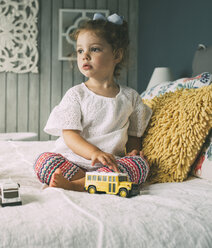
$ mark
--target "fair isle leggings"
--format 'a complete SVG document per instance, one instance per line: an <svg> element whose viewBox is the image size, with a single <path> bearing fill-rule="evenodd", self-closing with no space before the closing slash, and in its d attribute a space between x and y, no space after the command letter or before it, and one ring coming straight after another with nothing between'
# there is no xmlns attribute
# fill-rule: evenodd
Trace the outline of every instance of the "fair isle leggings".
<svg viewBox="0 0 212 248"><path fill-rule="evenodd" d="M64 157L60 154L56 153L45 152L40 155L37 159L34 165L34 169L37 175L39 180L43 183L49 185L51 178L52 174L54 173L57 168L60 168L64 177L71 181L72 176L81 168L79 166L71 162ZM123 173L127 173L130 181L135 183L140 184L145 182L149 171L149 166L147 161L143 157L137 156L127 156L117 160L119 170ZM97 169L98 172L114 172L106 166Z"/></svg>

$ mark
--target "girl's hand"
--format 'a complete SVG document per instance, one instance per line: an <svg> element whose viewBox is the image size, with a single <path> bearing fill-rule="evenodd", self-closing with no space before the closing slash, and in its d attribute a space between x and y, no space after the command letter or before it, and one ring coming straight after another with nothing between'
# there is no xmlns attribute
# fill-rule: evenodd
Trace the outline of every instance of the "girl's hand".
<svg viewBox="0 0 212 248"><path fill-rule="evenodd" d="M142 150L140 151L139 151L135 149L130 152L125 155L128 156L134 156L138 155L144 159L145 159L145 157Z"/></svg>
<svg viewBox="0 0 212 248"><path fill-rule="evenodd" d="M106 166L108 166L108 167L116 172L120 172L118 168L118 165L117 165L115 157L111 154L103 152L104 151L95 151L94 153L93 151L91 158L92 162L92 166L93 166L97 163L101 163Z"/></svg>
<svg viewBox="0 0 212 248"><path fill-rule="evenodd" d="M139 151L135 149L130 152L125 155L127 156L134 156L139 155Z"/></svg>

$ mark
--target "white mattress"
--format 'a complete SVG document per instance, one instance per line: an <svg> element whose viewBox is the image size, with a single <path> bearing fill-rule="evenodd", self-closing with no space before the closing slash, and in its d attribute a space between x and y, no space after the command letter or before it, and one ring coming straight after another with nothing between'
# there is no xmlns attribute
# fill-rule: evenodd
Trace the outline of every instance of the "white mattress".
<svg viewBox="0 0 212 248"><path fill-rule="evenodd" d="M41 248L68 247L81 248L88 247L92 248L97 247L134 247L175 248L212 247L212 182L196 178L192 178L182 183L172 183L148 185L144 185L139 196L127 199L116 196L82 193L53 188L42 190L42 184L37 180L32 167L35 158L42 152L51 150L54 141L42 142L12 142L0 141L0 180L10 178L20 183L21 189L22 206L0 208L0 247L11 248L15 247L30 248L37 247Z"/></svg>

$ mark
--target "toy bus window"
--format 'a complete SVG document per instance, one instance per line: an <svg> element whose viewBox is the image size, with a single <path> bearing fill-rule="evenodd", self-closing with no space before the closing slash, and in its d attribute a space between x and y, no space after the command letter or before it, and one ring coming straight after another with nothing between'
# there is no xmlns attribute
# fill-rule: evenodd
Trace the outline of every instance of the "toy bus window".
<svg viewBox="0 0 212 248"><path fill-rule="evenodd" d="M113 192L115 192L115 184L113 184Z"/></svg>
<svg viewBox="0 0 212 248"><path fill-rule="evenodd" d="M19 196L18 193L18 191L14 191L12 192L4 192L4 198L15 198Z"/></svg>
<svg viewBox="0 0 212 248"><path fill-rule="evenodd" d="M107 181L107 176L103 176L103 181Z"/></svg>
<svg viewBox="0 0 212 248"><path fill-rule="evenodd" d="M87 178L89 180L91 180L91 176L89 174Z"/></svg>
<svg viewBox="0 0 212 248"><path fill-rule="evenodd" d="M100 176L98 176L98 181L102 181L102 177Z"/></svg>
<svg viewBox="0 0 212 248"><path fill-rule="evenodd" d="M112 177L110 175L109 177L109 182L113 181L112 180Z"/></svg>
<svg viewBox="0 0 212 248"><path fill-rule="evenodd" d="M120 182L125 181L127 181L127 176L119 176L119 180Z"/></svg>
<svg viewBox="0 0 212 248"><path fill-rule="evenodd" d="M113 182L115 182L115 177L113 175Z"/></svg>
<svg viewBox="0 0 212 248"><path fill-rule="evenodd" d="M96 176L93 176L93 180L96 181Z"/></svg>

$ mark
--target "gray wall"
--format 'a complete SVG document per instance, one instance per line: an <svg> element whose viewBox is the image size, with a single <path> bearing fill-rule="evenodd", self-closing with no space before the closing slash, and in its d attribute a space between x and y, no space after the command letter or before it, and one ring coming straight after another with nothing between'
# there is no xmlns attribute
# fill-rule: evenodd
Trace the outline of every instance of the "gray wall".
<svg viewBox="0 0 212 248"><path fill-rule="evenodd" d="M0 73L0 132L25 132L29 131L38 133L38 139L47 141L50 137L42 131L48 118L50 112L55 105L58 104L67 89L74 85L82 82L83 78L78 70L76 63L62 62L58 60L58 14L60 8L91 9L109 9L111 13L117 12L124 17L128 21L131 39L131 48L130 61L128 69L123 71L120 82L137 90L138 74L137 70L138 24L138 0L39 0L39 12L38 21L39 35L38 39L39 57L39 74L27 73L28 74Z"/></svg>
<svg viewBox="0 0 212 248"><path fill-rule="evenodd" d="M39 19L38 25L39 29L38 45L40 58L39 63L39 74L35 74L29 73L24 75L12 73L0 73L0 132L22 132L30 131L38 133L38 139L45 140L50 138L42 131L51 110L60 100L68 88L80 82L82 78L74 62L70 67L70 63L58 61L57 57L58 47L58 12L59 8L98 8L109 9L111 13L118 12L122 15L129 21L131 42L130 55L129 70L124 70L121 79L121 84L126 84L136 89L141 93L146 88L154 68L158 66L169 66L173 71L175 78L191 75L191 66L194 53L199 43L203 43L207 45L212 45L212 34L211 30L212 22L212 0L103 0L39 0L40 4Z"/></svg>
<svg viewBox="0 0 212 248"><path fill-rule="evenodd" d="M199 43L202 43L206 45L212 45L212 0L140 0L139 3L139 76L138 89L140 93L145 90L155 67L167 66L172 69L175 79L186 76L191 76L192 72L192 60L196 49Z"/></svg>

